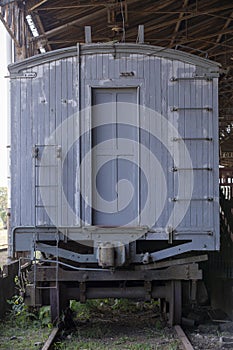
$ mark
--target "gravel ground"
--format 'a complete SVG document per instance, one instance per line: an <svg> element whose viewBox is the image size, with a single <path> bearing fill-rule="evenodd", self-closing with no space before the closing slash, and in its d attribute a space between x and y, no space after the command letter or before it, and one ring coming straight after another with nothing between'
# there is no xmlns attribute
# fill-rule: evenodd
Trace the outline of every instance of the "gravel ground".
<svg viewBox="0 0 233 350"><path fill-rule="evenodd" d="M191 342L195 350L215 350L228 348L229 349L233 349L233 326L232 324L232 328L227 331L221 331L218 324L208 323L205 324L202 324L192 330L185 330L185 331ZM232 345L228 344L222 342L222 339L228 340L229 343L232 342Z"/></svg>

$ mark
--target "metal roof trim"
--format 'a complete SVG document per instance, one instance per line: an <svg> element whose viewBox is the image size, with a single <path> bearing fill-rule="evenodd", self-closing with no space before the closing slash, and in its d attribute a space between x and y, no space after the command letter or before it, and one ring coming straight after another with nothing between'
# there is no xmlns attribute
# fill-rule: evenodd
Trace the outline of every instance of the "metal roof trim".
<svg viewBox="0 0 233 350"><path fill-rule="evenodd" d="M144 44L128 43L95 43L91 44L80 44L80 51L81 55L85 55L110 53L114 56L119 53L132 54L141 54L147 56L154 56L161 57L173 60L177 60L198 66L208 70L208 71L219 72L221 64L214 61L191 54L187 53L183 51L156 46ZM42 54L39 54L15 63L8 65L9 72L15 74L20 72L25 69L31 68L35 66L64 58L71 57L75 56L78 52L76 45L71 47L65 48L47 52Z"/></svg>

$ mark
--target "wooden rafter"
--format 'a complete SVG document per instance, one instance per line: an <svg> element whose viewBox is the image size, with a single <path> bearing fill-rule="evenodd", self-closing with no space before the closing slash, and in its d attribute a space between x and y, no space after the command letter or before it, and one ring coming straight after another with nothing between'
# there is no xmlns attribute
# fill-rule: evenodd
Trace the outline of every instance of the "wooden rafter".
<svg viewBox="0 0 233 350"><path fill-rule="evenodd" d="M48 1L49 0L44 0L37 2L35 5L28 9L28 12L31 12L37 9L42 5Z"/></svg>
<svg viewBox="0 0 233 350"><path fill-rule="evenodd" d="M233 19L233 11L230 16L225 23L222 29L223 31L224 29L225 31L226 27L227 29ZM216 43L219 43L221 41L223 34L219 34L217 38Z"/></svg>
<svg viewBox="0 0 233 350"><path fill-rule="evenodd" d="M179 16L179 18L176 24L174 32L174 35L173 35L171 40L170 47L172 47L174 43L175 38L179 30L181 23L183 19L183 17L185 13L185 12L181 12ZM183 7L184 11L185 11L186 8L188 4L189 0L184 0Z"/></svg>
<svg viewBox="0 0 233 350"><path fill-rule="evenodd" d="M72 21L64 24L55 28L45 32L44 35L41 35L35 39L39 39L43 37L47 37L48 38L58 34L66 30L70 27L75 26L82 26L89 22L87 21L93 20L99 18L103 18L101 17L105 14L107 14L106 8L99 10L85 16L79 17L79 18ZM140 0L128 0L128 2L129 4L133 4L139 1Z"/></svg>
<svg viewBox="0 0 233 350"><path fill-rule="evenodd" d="M44 27L40 18L39 15L35 14L34 16L39 27L40 31L42 35L45 35ZM50 44L48 43L46 43L47 46L49 51L53 50L52 49Z"/></svg>
<svg viewBox="0 0 233 350"><path fill-rule="evenodd" d="M225 0L221 2L217 0L195 1L184 0L180 1L168 0L125 0L127 4L128 24L126 28L126 41L136 42L138 25L144 24L145 28L145 42L166 47L174 47L178 44L190 47L188 52L203 56L203 52L207 52L210 59L218 60L223 66L225 76L220 78L219 87L221 124L220 131L228 138L225 128L233 113L233 63L231 59L233 55L233 2ZM73 45L78 41L84 41L84 25L92 25L92 42L105 41L114 39L121 40L122 33L114 34L109 24L107 15L108 11L114 11L119 5L119 0L93 0L89 1L79 0L52 0L27 0L23 6L23 0L14 1L15 9L25 6L26 13L30 13L40 34L38 38L34 38L28 33L26 39L19 31L22 26L22 18L12 26L10 18L4 15L3 10L0 20L5 20L5 26L12 37L18 50L24 41L31 43L30 48L38 46L37 40L45 43L46 49L50 50ZM233 149L233 139L228 140L231 144ZM224 146L224 136L222 136L222 146ZM182 50L185 48L177 47Z"/></svg>

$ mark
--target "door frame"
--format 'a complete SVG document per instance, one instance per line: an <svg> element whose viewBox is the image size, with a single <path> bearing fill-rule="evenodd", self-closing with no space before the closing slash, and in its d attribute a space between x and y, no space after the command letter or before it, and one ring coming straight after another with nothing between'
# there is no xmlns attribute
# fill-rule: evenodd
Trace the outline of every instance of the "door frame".
<svg viewBox="0 0 233 350"><path fill-rule="evenodd" d="M93 200L92 187L92 134L91 129L92 131L92 113L93 97L92 99L94 89L113 89L115 90L120 89L136 89L136 97L138 109L138 115L137 113L138 123L138 133L141 125L140 116L140 102L142 98L141 94L143 89L142 88L141 81L137 83L133 82L132 84L127 83L127 85L117 84L109 84L105 85L95 84L88 84L86 87L86 94L87 98L85 103L89 108L85 108L84 125L85 130L89 129L88 142L88 149L91 150L89 160L85 164L85 169L78 175L82 178L80 180L82 191L83 196L91 205ZM85 207L84 219L83 226L85 227L92 226L92 207ZM138 149L138 160L140 165L141 153L140 146ZM139 213L138 217L140 220L140 212L139 214L140 206L140 192L139 190L138 213ZM138 139L140 139L140 135L138 135ZM137 225L140 226L140 221Z"/></svg>

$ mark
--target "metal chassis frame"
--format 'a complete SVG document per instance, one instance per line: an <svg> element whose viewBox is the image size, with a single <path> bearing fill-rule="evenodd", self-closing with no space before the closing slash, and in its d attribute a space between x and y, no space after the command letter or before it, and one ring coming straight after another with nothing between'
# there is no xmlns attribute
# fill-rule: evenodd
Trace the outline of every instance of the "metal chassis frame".
<svg viewBox="0 0 233 350"><path fill-rule="evenodd" d="M26 251L31 252L31 257L33 257L34 252L37 250L45 253L52 254L58 253L58 257L81 263L96 263L98 262L95 248L93 254L80 254L64 249L54 247L44 243L50 241L56 242L57 234L59 237L59 241L67 242L67 238L71 239L76 237L76 241L81 242L85 240L91 240L94 234L99 234L98 228L94 230L92 227L81 230L77 228L62 228L63 233L57 231L57 229L52 227L28 227L26 228L20 227L13 230L13 257L16 252ZM155 252L150 253L150 259L155 262L167 258L176 256L176 255L192 251L202 251L213 250L215 249L214 245L210 247L203 243L203 249L200 248L200 235L203 241L203 236L212 238L213 232L208 232L198 233L194 236L193 232L191 238L187 233L173 234L172 241L170 236L171 235L165 232L147 233L147 228L141 228L142 237L139 239L143 241L150 240L163 240L171 243L171 247ZM127 253L130 257L130 263L141 263L143 258L143 254L136 254L136 247L132 244L128 244L126 249L128 250ZM180 241L188 240L190 241L176 246L172 246L173 241ZM105 234L103 229L100 229L103 235ZM135 230L135 234L141 231Z"/></svg>

